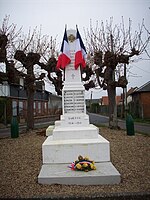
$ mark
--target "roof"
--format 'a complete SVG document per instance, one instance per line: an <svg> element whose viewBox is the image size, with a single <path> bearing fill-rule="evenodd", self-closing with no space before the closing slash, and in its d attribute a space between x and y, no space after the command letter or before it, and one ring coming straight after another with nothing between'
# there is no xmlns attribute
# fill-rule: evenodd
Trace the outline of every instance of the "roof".
<svg viewBox="0 0 150 200"><path fill-rule="evenodd" d="M133 92L137 90L139 88L135 87L134 88L132 87L128 90L127 95L128 96L130 96Z"/></svg>
<svg viewBox="0 0 150 200"><path fill-rule="evenodd" d="M136 93L139 92L137 93L144 92L150 92L150 81L149 81L134 91L134 93Z"/></svg>

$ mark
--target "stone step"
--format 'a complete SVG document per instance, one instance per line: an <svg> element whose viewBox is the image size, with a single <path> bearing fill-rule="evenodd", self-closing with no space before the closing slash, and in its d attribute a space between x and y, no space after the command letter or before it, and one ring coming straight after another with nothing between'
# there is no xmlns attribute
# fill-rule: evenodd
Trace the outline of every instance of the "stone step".
<svg viewBox="0 0 150 200"><path fill-rule="evenodd" d="M71 139L91 139L98 138L99 130L96 126L91 125L83 127L82 127L79 125L77 123L75 128L75 123L74 121L74 126L66 127L59 126L54 128L53 133L53 140L68 140L68 138Z"/></svg>
<svg viewBox="0 0 150 200"><path fill-rule="evenodd" d="M121 179L120 174L116 169L111 162L104 162L100 163L95 163L96 169L88 172L78 171L71 170L68 166L71 163L67 164L46 164L42 166L40 173L38 177L38 183L43 184L57 184L76 185L92 185L111 184L119 184Z"/></svg>
<svg viewBox="0 0 150 200"><path fill-rule="evenodd" d="M79 155L81 154L85 156L92 157L92 159L96 162L106 162L110 161L110 147L109 142L105 138L100 135L97 136L99 137L92 139L78 139L58 140L53 140L53 136L48 136L48 137L42 145L43 164L60 163L69 163L73 161L71 160L76 160Z"/></svg>

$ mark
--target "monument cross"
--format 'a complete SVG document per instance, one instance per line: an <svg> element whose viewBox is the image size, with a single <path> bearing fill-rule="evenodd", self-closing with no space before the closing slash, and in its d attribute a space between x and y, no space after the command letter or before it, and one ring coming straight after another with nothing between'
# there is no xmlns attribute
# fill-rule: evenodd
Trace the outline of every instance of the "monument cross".
<svg viewBox="0 0 150 200"><path fill-rule="evenodd" d="M74 74L71 75L72 77L73 80L75 76Z"/></svg>

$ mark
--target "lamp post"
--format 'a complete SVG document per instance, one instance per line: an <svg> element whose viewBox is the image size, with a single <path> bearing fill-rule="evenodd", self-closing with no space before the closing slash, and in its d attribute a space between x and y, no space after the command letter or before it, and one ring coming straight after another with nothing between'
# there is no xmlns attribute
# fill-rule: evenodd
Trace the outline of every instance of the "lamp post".
<svg viewBox="0 0 150 200"><path fill-rule="evenodd" d="M124 115L126 119L127 113L127 84L124 89L124 106L125 110L124 108ZM126 79L126 64L124 64L124 76Z"/></svg>
<svg viewBox="0 0 150 200"><path fill-rule="evenodd" d="M90 112L92 112L92 95L93 91L91 91L90 102Z"/></svg>

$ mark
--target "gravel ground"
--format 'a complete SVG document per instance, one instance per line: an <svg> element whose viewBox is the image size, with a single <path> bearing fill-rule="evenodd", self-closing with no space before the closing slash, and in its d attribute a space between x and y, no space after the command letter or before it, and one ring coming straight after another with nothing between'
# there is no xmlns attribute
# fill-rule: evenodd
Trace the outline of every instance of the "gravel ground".
<svg viewBox="0 0 150 200"><path fill-rule="evenodd" d="M1 148L0 153L0 164L1 162L0 171L0 198L22 198L45 197L69 197L73 196L78 197L83 197L93 196L97 194L109 194L135 192L140 193L150 192L150 158L149 154L150 150L150 137L145 135L137 134L134 136L127 136L125 131L119 130L111 130L102 126L100 129L100 134L110 141L111 155L111 160L114 165L121 174L121 183L114 185L106 185L92 186L60 185L56 184L50 185L41 185L37 183L37 178L39 174L41 167L42 163L42 159L41 150L42 144L46 138L43 134L46 131L43 129L20 135L19 138L14 139L8 138L0 139L0 144Z"/></svg>

